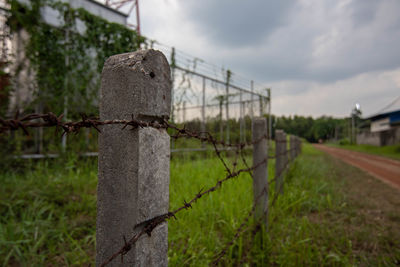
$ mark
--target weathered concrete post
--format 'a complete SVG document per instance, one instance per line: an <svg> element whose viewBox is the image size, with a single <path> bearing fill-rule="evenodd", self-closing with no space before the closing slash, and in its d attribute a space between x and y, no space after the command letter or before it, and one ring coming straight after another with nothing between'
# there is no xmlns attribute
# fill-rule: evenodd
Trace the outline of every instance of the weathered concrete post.
<svg viewBox="0 0 400 267"><path fill-rule="evenodd" d="M253 185L254 203L256 206L255 214L254 214L256 222L257 221L262 218L267 230L267 222L268 200L268 167L267 169L268 157L267 122L265 118L254 118L252 122L252 138L253 142L257 141L253 146L253 166L257 166L253 172ZM264 161L265 163L259 164Z"/></svg>
<svg viewBox="0 0 400 267"><path fill-rule="evenodd" d="M132 229L135 225L167 212L169 207L169 183L170 139L165 129L158 129L149 127L121 130L121 125L107 125L102 127L99 135L98 180L97 199L96 266L98 266L124 245L124 236L127 240L142 229ZM112 56L105 63L102 74L100 97L100 120L135 118L144 121L159 121L170 116L171 98L171 79L169 66L167 60L161 52L153 50L140 51ZM167 266L168 232L167 224L165 223L154 229L150 237L146 235L141 237L123 259L123 263L119 259L112 262L108 266Z"/></svg>
<svg viewBox="0 0 400 267"><path fill-rule="evenodd" d="M283 130L275 130L275 154L276 156L275 161L276 159L275 166L275 175L276 179L275 184L275 192L280 192L282 195L283 191L283 175L282 175L284 168L285 164L284 160L284 154L283 154L285 151L286 141Z"/></svg>

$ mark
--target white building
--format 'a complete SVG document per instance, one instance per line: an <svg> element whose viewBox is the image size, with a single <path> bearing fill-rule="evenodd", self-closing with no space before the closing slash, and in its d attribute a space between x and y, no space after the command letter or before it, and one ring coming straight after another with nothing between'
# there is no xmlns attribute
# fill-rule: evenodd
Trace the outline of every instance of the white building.
<svg viewBox="0 0 400 267"><path fill-rule="evenodd" d="M14 112L20 110L28 103L32 101L36 87L35 76L30 67L25 52L25 46L30 38L28 33L23 29L11 35L10 40L0 39L0 52L2 52L0 59L0 63L6 61L11 61L12 65L6 70L13 74L13 90L9 97L9 111ZM110 22L127 25L127 21L128 15L104 5L99 2L92 0L57 0L61 2L67 3L74 9L82 8L89 12ZM46 6L41 8L40 14L43 21L51 26L58 27L62 26L64 23L63 19L58 10ZM8 30L5 24L6 18L9 12L9 7L4 0L0 0L0 22L2 26L0 30L1 36L6 36L6 34L1 34ZM76 20L76 30L82 35L86 32L86 26L82 21ZM29 7L31 4L31 0L17 0L21 3Z"/></svg>

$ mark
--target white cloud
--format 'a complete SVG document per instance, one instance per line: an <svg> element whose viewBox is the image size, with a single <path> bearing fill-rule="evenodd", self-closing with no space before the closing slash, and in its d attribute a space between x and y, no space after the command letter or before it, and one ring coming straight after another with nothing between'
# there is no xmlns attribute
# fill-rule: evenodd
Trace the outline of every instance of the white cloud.
<svg viewBox="0 0 400 267"><path fill-rule="evenodd" d="M350 78L330 83L323 83L311 81L287 81L272 83L273 91L277 94L273 94L272 109L274 114L283 115L311 115L315 117L325 115L348 116L355 103L360 103L363 115L368 115L376 112L400 95L400 68L390 71L364 73ZM291 93L297 90L296 94Z"/></svg>

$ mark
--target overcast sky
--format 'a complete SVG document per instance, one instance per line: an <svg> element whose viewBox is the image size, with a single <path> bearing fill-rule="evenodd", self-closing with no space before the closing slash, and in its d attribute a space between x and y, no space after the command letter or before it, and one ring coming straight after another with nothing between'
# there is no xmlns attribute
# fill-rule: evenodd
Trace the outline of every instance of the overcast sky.
<svg viewBox="0 0 400 267"><path fill-rule="evenodd" d="M356 103L360 103L364 115L374 113L388 104L400 94L400 0L309 0L287 1L243 0L141 0L140 4L141 26L143 35L203 59L216 65L224 66L245 77L272 88L272 113L279 115L311 115L315 117L320 115L347 116Z"/></svg>

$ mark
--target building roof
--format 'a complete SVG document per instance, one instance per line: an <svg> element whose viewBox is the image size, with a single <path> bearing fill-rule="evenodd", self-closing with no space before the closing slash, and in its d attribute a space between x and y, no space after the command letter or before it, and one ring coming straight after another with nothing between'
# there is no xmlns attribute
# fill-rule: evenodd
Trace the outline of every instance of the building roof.
<svg viewBox="0 0 400 267"><path fill-rule="evenodd" d="M376 119L384 117L392 113L400 112L400 96L395 99L395 100L385 107L379 111L370 115L364 119Z"/></svg>

